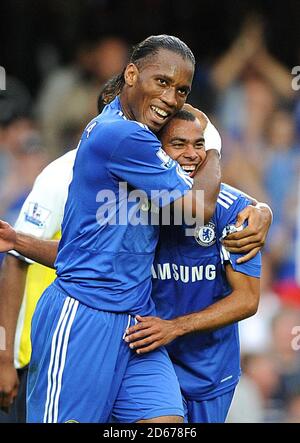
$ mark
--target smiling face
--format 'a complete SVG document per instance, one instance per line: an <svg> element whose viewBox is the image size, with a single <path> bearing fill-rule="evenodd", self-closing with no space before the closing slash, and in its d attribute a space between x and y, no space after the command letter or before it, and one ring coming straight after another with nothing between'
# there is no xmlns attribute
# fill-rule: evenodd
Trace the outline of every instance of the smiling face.
<svg viewBox="0 0 300 443"><path fill-rule="evenodd" d="M153 132L159 131L183 106L190 91L194 72L194 67L191 61L174 52L165 49L161 49L154 55L148 57L141 61L139 67L132 63L127 66L125 73L125 83L124 94L121 94L121 101L123 110L127 118L146 124Z"/></svg>
<svg viewBox="0 0 300 443"><path fill-rule="evenodd" d="M203 130L198 119L191 121L182 120L175 117L162 131L160 138L163 148L168 155L179 163L185 171L187 171L191 177L193 177L198 167L202 164L206 157L204 136L203 135Z"/></svg>

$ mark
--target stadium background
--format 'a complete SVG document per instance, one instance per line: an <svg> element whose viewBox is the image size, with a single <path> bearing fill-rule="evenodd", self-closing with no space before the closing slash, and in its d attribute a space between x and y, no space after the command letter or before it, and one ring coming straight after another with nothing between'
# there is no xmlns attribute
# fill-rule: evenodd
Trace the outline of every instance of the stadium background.
<svg viewBox="0 0 300 443"><path fill-rule="evenodd" d="M97 96L104 82L112 75L121 70L126 61L130 47L150 34L167 33L176 35L188 43L196 56L197 68L190 102L206 112L220 130L223 141L223 180L271 204L274 212L274 222L265 248L261 303L257 315L240 324L243 374L228 421L237 422L300 422L300 341L300 269L300 94L292 85L292 67L300 65L300 2L296 0L283 1L207 0L195 1L163 0L43 0L1 0L0 65L6 69L6 91L0 91L0 217L13 223L24 199L31 188L34 178L49 161L77 145L79 135L86 124L96 113Z"/></svg>

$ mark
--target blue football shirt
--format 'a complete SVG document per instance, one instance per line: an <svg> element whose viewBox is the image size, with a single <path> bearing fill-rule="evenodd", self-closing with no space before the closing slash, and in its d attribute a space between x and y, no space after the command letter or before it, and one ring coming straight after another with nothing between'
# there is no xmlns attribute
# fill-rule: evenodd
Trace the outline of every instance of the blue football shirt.
<svg viewBox="0 0 300 443"><path fill-rule="evenodd" d="M57 278L55 285L72 297L89 306L101 310L147 315L153 308L151 297L151 266L153 262L159 231L158 224L149 225L149 205L144 202L153 197L153 190L160 198L157 204L164 205L164 197L171 191L176 190L176 194L171 201L184 195L192 186L193 180L162 149L159 140L146 126L138 122L127 120L123 114L118 96L112 103L106 106L101 114L91 121L84 131L80 143L73 170L73 179L70 185L62 227L62 237L56 262ZM142 194L139 198L137 189Z"/></svg>
<svg viewBox="0 0 300 443"><path fill-rule="evenodd" d="M230 262L234 270L256 278L260 277L261 263L261 258L260 254L246 263L238 265L236 261L239 255L229 253L221 246L220 239L225 229L235 224L237 214L251 202L237 190L222 183L218 198L215 212L210 222L203 227L195 229L194 236L186 236L184 226L161 227L160 236L155 259L152 269L153 279L153 291L152 295L155 302L158 316L165 319L170 319L202 310L231 293L231 289L226 278L224 267L226 261ZM231 390L237 384L240 373L240 358L238 328L238 324L232 324L214 331L190 334L179 338L170 343L167 348L174 365L182 390L186 398L192 400L199 400L208 399Z"/></svg>

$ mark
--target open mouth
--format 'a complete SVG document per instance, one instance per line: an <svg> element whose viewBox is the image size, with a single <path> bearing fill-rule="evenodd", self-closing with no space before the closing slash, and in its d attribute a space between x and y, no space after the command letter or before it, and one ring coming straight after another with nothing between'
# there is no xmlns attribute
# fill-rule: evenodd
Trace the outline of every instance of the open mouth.
<svg viewBox="0 0 300 443"><path fill-rule="evenodd" d="M170 114L164 110L158 107L151 105L150 107L153 113L159 120L163 122Z"/></svg>
<svg viewBox="0 0 300 443"><path fill-rule="evenodd" d="M194 175L196 171L197 165L193 164L194 165L181 165L182 169L186 172L189 173L190 177L192 177Z"/></svg>

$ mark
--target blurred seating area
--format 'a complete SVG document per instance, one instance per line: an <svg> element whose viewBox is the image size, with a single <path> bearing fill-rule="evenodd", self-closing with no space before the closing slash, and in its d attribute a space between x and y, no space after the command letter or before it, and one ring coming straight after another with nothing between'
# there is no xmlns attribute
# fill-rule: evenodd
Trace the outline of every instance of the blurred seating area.
<svg viewBox="0 0 300 443"><path fill-rule="evenodd" d="M300 93L292 88L292 67L300 64L300 43L293 25L300 16L300 8L288 6L281 21L280 10L267 14L257 6L259 2L242 1L235 11L228 11L224 5L235 5L239 2L203 2L202 7L184 5L176 1L178 12L172 2L158 0L134 2L113 2L104 1L72 2L69 10L66 2L46 1L43 11L37 12L37 19L26 20L35 32L21 24L20 13L33 14L33 6L38 7L38 2L25 2L15 17L11 13L14 1L5 0L3 8L11 20L16 20L21 34L13 42L8 27L5 23L0 33L7 52L0 61L7 71L7 91L0 91L0 218L14 223L19 210L36 177L46 164L77 145L82 131L90 119L97 115L97 99L102 87L110 77L120 72L128 59L131 45L152 33L169 33L177 35L188 43L196 55L197 66L193 89L189 101L207 113L219 130L223 141L222 161L224 181L270 204L275 216L264 251L261 302L257 315L240 323L243 376L237 390L228 421L235 422L300 422L300 343ZM220 14L212 24L214 7ZM278 37L279 21L282 25L282 35ZM289 33L283 18L289 18Z"/></svg>

